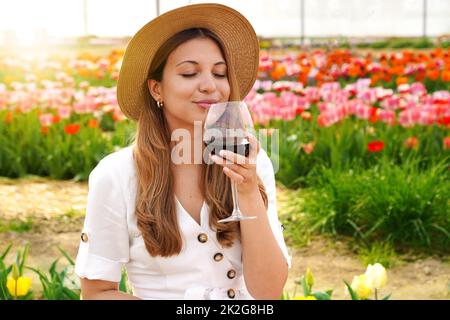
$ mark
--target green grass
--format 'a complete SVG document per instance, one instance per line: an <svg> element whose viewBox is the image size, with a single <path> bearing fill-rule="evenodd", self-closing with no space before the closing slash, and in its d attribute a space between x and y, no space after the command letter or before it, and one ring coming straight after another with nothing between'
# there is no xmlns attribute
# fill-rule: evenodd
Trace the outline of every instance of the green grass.
<svg viewBox="0 0 450 320"><path fill-rule="evenodd" d="M398 166L386 162L369 169L344 172L335 172L331 169L325 170L317 177L316 186L309 189L301 210L298 210L296 215L290 217L288 223L289 235L294 242L302 243L306 234L299 234L307 229L309 233L322 233L336 235L341 234L354 237L355 241L369 248L375 242L389 242L396 248L411 248L434 249L448 252L448 247L450 243L450 210L448 192L450 188L450 183L447 160L424 170L419 170L419 163L413 162ZM291 198L292 205L295 206L295 200Z"/></svg>
<svg viewBox="0 0 450 320"><path fill-rule="evenodd" d="M27 220L14 219L6 221L0 221L0 233L11 232L15 232L22 233L29 232L33 227L33 220L29 217L25 219Z"/></svg>
<svg viewBox="0 0 450 320"><path fill-rule="evenodd" d="M394 248L391 243L387 242L383 243L384 242L376 242L367 247L363 247L359 250L358 254L359 258L364 266L371 264L380 263L386 268L392 268L395 264L398 257L397 256Z"/></svg>
<svg viewBox="0 0 450 320"><path fill-rule="evenodd" d="M295 190L287 191L287 200L279 210L280 219L284 227L284 233L288 245L293 247L300 248L309 244L311 239L311 233L308 224L306 223L304 209L305 198L310 196L310 190L306 189Z"/></svg>

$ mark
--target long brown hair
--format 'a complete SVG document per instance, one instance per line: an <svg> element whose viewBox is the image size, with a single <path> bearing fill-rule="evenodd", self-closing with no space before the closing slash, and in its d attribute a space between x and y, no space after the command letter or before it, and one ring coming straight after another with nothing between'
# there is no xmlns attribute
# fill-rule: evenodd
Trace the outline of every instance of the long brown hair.
<svg viewBox="0 0 450 320"><path fill-rule="evenodd" d="M171 156L170 147L170 134L165 116L147 89L147 101L148 107L143 108L137 123L137 129L134 144L134 154L138 184L136 199L137 226L143 237L147 251L153 256L161 256L166 257L178 254L182 248L182 239L178 223L173 185L175 180L170 166ZM224 175L221 167L215 164L202 163L202 183L200 187L206 202L210 209L210 227L216 231L217 239L222 246L229 247L240 236L239 223L235 222L219 225L218 220L229 216L233 208L230 181L228 177ZM182 31L171 38L160 47L153 60L147 78L162 81L163 71L170 53L184 42L196 38L210 38L216 42L227 60L221 40L209 30L200 28L195 28ZM228 78L231 89L231 99L239 99L239 91L233 74L228 71ZM268 202L264 186L259 178L259 189L266 207ZM231 63L227 61L227 66Z"/></svg>

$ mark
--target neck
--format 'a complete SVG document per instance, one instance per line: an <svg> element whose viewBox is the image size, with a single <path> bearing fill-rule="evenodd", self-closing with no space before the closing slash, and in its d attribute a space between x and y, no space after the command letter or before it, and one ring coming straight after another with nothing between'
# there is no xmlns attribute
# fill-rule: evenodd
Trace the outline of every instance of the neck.
<svg viewBox="0 0 450 320"><path fill-rule="evenodd" d="M187 126L169 126L171 138L170 144L172 160L170 164L177 166L200 166L203 162L203 153L205 147L203 141L203 129L201 123L196 123L195 125Z"/></svg>

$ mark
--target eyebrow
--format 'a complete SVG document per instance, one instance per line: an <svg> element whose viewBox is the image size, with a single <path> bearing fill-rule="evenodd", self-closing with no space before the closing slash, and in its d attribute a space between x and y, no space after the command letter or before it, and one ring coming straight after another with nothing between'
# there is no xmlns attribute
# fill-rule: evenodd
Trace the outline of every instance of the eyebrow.
<svg viewBox="0 0 450 320"><path fill-rule="evenodd" d="M178 66L184 63L191 63L197 65L198 65L200 64L196 61L191 60L188 60L181 62L176 65L177 66ZM216 62L214 65L227 64L223 61L218 61L220 62Z"/></svg>

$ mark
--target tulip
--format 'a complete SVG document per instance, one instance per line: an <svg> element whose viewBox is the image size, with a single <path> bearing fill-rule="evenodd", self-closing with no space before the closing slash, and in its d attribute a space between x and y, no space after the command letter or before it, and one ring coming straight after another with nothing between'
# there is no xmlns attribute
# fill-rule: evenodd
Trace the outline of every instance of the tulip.
<svg viewBox="0 0 450 320"><path fill-rule="evenodd" d="M418 146L418 141L417 137L412 136L412 137L407 138L404 143L406 148L411 149L416 149Z"/></svg>
<svg viewBox="0 0 450 320"><path fill-rule="evenodd" d="M47 113L39 116L39 121L40 119L41 126L46 127L50 126L53 122L53 114L49 113Z"/></svg>
<svg viewBox="0 0 450 320"><path fill-rule="evenodd" d="M446 137L445 137L443 141L443 148L447 150L449 150L450 148L450 136Z"/></svg>
<svg viewBox="0 0 450 320"><path fill-rule="evenodd" d="M58 108L58 113L59 117L63 119L67 119L70 118L71 112L72 112L72 108L69 106L62 106Z"/></svg>
<svg viewBox="0 0 450 320"><path fill-rule="evenodd" d="M305 278L306 282L311 289L314 283L314 279L313 274L310 268L307 268Z"/></svg>
<svg viewBox="0 0 450 320"><path fill-rule="evenodd" d="M13 264L12 276L8 277L7 280L7 288L10 294L15 298L19 297L20 296L25 296L28 292L30 288L32 279L29 277L25 277L21 276L17 264Z"/></svg>
<svg viewBox="0 0 450 320"><path fill-rule="evenodd" d="M7 282L7 287L9 292L13 297L17 297L24 296L28 293L31 286L31 281L33 280L29 277L23 277L21 276L16 279L12 277L8 277Z"/></svg>
<svg viewBox="0 0 450 320"><path fill-rule="evenodd" d="M301 116L303 120L308 121L312 121L312 117L311 113L307 111L303 111L302 113L301 111Z"/></svg>
<svg viewBox="0 0 450 320"><path fill-rule="evenodd" d="M7 125L8 124L12 123L13 119L13 112L9 111L8 112L5 117L4 121Z"/></svg>
<svg viewBox="0 0 450 320"><path fill-rule="evenodd" d="M69 124L64 127L64 131L68 134L70 135L74 135L77 134L80 129L80 125L78 124Z"/></svg>
<svg viewBox="0 0 450 320"><path fill-rule="evenodd" d="M294 300L317 300L316 297L312 296L297 296L292 299Z"/></svg>
<svg viewBox="0 0 450 320"><path fill-rule="evenodd" d="M367 150L370 152L374 152L374 153L382 151L384 148L384 142L380 141L372 141L374 142L369 142L367 145Z"/></svg>
<svg viewBox="0 0 450 320"><path fill-rule="evenodd" d="M41 127L41 131L40 129L41 134L45 135L49 133L49 128L47 127Z"/></svg>
<svg viewBox="0 0 450 320"><path fill-rule="evenodd" d="M377 263L373 265L369 264L365 273L366 279L371 283L371 287L374 289L379 289L383 288L386 284L387 280L387 274L385 269L381 264Z"/></svg>
<svg viewBox="0 0 450 320"><path fill-rule="evenodd" d="M352 290L356 292L356 293L360 299L367 299L372 294L373 290L373 284L371 280L365 274L361 274L363 275L355 276L353 279L351 286Z"/></svg>
<svg viewBox="0 0 450 320"><path fill-rule="evenodd" d="M97 119L89 119L88 122L88 127L91 128L96 128L100 125L99 124Z"/></svg>
<svg viewBox="0 0 450 320"><path fill-rule="evenodd" d="M313 151L315 147L315 142L311 142L306 144L301 144L301 148L303 148L304 152L307 154L311 154Z"/></svg>

